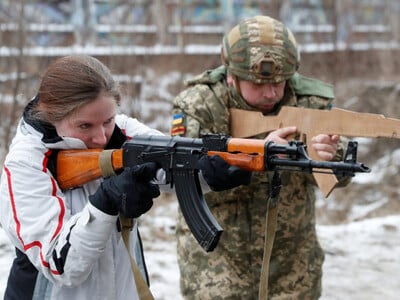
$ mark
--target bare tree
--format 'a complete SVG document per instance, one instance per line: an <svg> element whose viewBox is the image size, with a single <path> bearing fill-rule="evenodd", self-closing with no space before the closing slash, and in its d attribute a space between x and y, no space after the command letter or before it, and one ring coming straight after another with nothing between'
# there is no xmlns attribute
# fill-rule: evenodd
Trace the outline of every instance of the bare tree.
<svg viewBox="0 0 400 300"><path fill-rule="evenodd" d="M8 146L11 141L12 134L14 133L15 129L16 120L19 112L18 97L20 90L22 69L24 58L24 48L26 36L24 27L25 27L24 17L25 1L21 0L18 2L19 8L18 28L17 33L17 50L19 54L15 58L15 64L16 68L15 72L16 76L13 87L12 92L12 101L10 107L8 118L5 118L9 121L4 124L4 134L2 146L1 153L3 153L7 150Z"/></svg>

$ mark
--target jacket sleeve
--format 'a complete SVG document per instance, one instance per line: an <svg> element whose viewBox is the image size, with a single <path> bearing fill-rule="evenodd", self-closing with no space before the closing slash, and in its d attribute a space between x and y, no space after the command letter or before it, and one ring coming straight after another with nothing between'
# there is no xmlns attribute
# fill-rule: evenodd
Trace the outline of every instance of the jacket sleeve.
<svg viewBox="0 0 400 300"><path fill-rule="evenodd" d="M13 244L27 255L32 264L51 281L57 285L76 286L83 282L89 275L92 267L102 253L110 236L111 231L115 228L116 216L107 215L87 203L88 192L80 188L73 191L78 203L82 203L83 209L71 216L71 207L66 198L72 191L65 194L59 189L55 180L46 167L47 155L36 149L23 150L17 147L8 154L5 162L2 175L0 189L0 218L1 224ZM98 182L92 186L98 186Z"/></svg>

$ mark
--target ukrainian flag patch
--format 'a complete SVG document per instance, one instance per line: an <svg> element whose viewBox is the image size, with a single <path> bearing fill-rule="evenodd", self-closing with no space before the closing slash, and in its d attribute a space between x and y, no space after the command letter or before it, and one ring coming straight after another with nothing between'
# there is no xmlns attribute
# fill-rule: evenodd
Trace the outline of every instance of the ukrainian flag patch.
<svg viewBox="0 0 400 300"><path fill-rule="evenodd" d="M182 113L178 113L173 116L171 131L171 136L184 136L186 132L185 119L183 114Z"/></svg>

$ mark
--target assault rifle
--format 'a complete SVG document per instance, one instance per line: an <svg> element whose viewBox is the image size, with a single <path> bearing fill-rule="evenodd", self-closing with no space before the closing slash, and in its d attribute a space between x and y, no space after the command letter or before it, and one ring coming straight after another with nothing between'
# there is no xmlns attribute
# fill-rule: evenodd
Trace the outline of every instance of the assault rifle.
<svg viewBox="0 0 400 300"><path fill-rule="evenodd" d="M299 140L307 144L307 150L310 158L317 160L320 159L311 146L311 141L312 137L320 133L325 134L336 135L335 134L348 137L367 137L376 138L380 137L389 138L400 138L400 120L392 118L387 118L380 114L362 113L336 108L329 110L322 110L300 107L283 106L276 116L265 116L260 112L235 109L230 109L230 133L233 137L242 138L249 138L261 133L265 133L273 131L283 127L292 126L296 126L298 134L300 135ZM315 173L313 174L320 189L326 198L332 192L338 182L335 176L325 174Z"/></svg>
<svg viewBox="0 0 400 300"><path fill-rule="evenodd" d="M211 213L203 196L198 174L199 170L198 160L203 155L220 155L229 165L235 165L250 171L258 171L284 169L295 171L312 172L316 171L345 176L354 176L356 172L370 172L369 168L357 162L357 142L350 142L345 159L341 162L316 161L309 158L306 151L306 146L300 142L293 141L286 145L280 145L262 140L234 138L222 135L209 135L199 138L172 137L166 136L136 136L132 139L124 143L121 149L113 150L92 149L84 150L64 150L58 152L57 161L57 181L62 189L70 189L103 176L102 174L109 174L111 169L117 172L123 168L147 162L156 162L166 172L166 183L174 186L182 213L193 235L206 252L212 251L215 247L223 230Z"/></svg>

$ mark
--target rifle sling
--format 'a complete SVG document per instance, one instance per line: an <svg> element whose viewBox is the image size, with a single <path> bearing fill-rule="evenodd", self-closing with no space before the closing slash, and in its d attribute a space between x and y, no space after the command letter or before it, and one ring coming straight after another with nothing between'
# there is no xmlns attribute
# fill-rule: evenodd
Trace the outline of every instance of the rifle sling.
<svg viewBox="0 0 400 300"><path fill-rule="evenodd" d="M130 261L134 277L134 279L139 297L140 300L155 300L138 267L134 259L131 254L129 244L129 236L133 226L133 220L124 217L120 215L121 231L122 236L130 258Z"/></svg>
<svg viewBox="0 0 400 300"><path fill-rule="evenodd" d="M266 224L264 244L264 252L261 270L259 290L259 300L268 300L268 291L269 269L270 259L272 251L274 239L275 239L276 226L277 222L277 206L272 205L268 205L268 211L266 215Z"/></svg>
<svg viewBox="0 0 400 300"><path fill-rule="evenodd" d="M138 295L140 300L154 300L154 298L136 263L136 262L132 256L130 249L130 243L129 238L133 225L133 219L129 218L119 215L119 218L121 226L121 234L130 259L131 266ZM101 171L103 177L107 177L111 176L116 175L112 166L112 154L113 150L105 150L100 153L99 159L99 164Z"/></svg>
<svg viewBox="0 0 400 300"><path fill-rule="evenodd" d="M268 174L270 184L270 188L269 197L267 204L267 209L265 227L264 250L261 271L259 287L259 300L268 300L268 291L269 271L270 261L276 230L277 224L278 208L278 204L280 195L281 185L281 179L279 173L275 171L272 177Z"/></svg>

